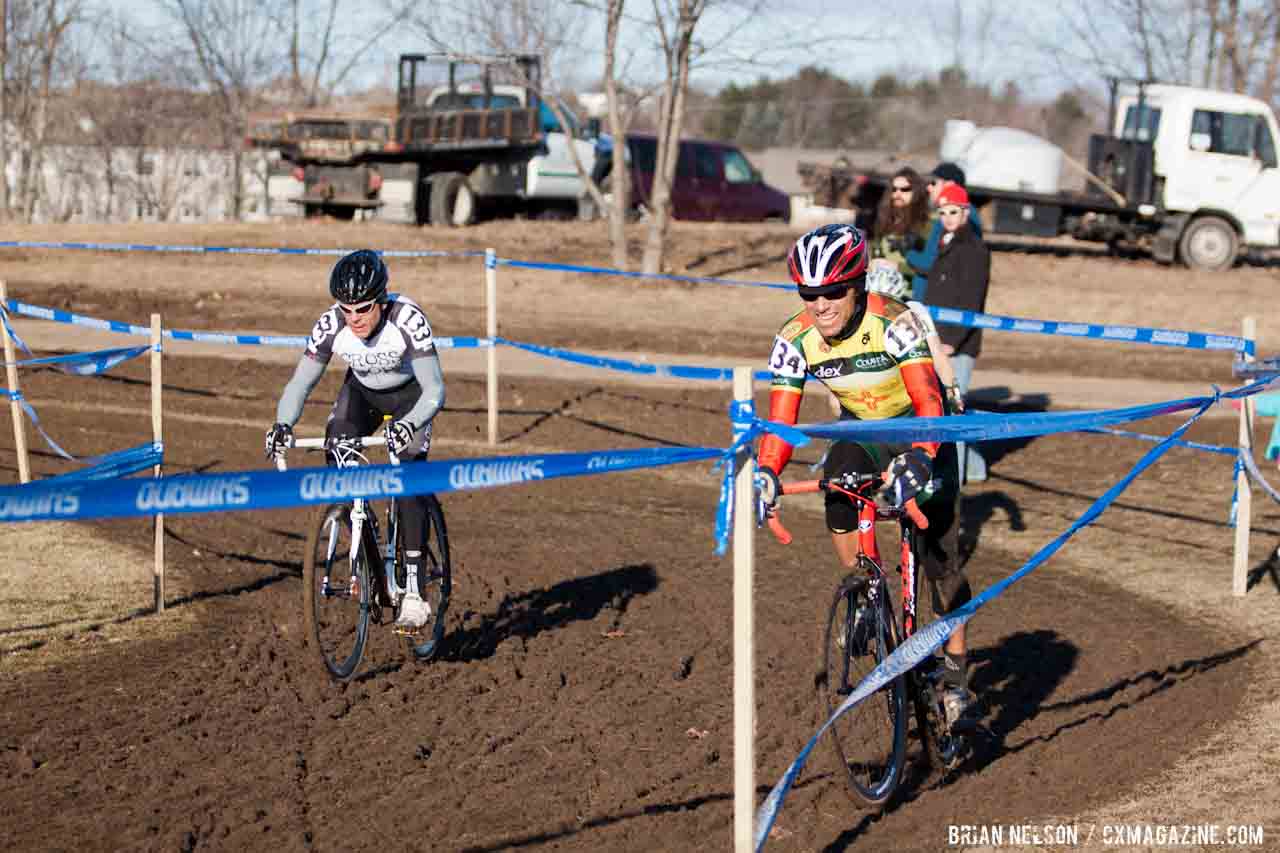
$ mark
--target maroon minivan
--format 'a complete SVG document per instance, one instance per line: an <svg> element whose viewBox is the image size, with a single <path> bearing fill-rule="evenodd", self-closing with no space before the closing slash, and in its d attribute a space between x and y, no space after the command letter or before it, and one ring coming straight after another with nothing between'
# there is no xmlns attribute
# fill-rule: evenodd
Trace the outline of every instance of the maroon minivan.
<svg viewBox="0 0 1280 853"><path fill-rule="evenodd" d="M768 220L789 221L790 199L786 194L764 183L759 173L735 145L711 141L685 140L680 142L679 156L672 188L672 210L675 218L684 220L761 221ZM646 203L652 186L656 159L656 137L643 134L628 134L627 141L632 178L632 201L637 205Z"/></svg>

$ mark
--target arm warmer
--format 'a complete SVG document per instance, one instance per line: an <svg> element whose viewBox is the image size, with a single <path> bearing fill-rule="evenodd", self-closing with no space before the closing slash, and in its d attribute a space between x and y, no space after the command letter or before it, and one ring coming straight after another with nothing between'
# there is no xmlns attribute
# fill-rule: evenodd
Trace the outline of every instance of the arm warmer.
<svg viewBox="0 0 1280 853"><path fill-rule="evenodd" d="M411 369L422 390L418 401L403 419L408 421L416 431L432 420L444 405L445 399L444 378L438 356L434 352L428 355L413 358L410 363Z"/></svg>
<svg viewBox="0 0 1280 853"><path fill-rule="evenodd" d="M293 426L301 416L304 404L308 396L321 379L327 365L305 355L301 358L293 375L285 387L278 403L276 414L276 422Z"/></svg>

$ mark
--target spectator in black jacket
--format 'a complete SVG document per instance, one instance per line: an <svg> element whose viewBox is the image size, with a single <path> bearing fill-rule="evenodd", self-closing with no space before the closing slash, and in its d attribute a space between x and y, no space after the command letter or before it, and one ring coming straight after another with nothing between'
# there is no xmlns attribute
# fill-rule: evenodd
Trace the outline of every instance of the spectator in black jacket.
<svg viewBox="0 0 1280 853"><path fill-rule="evenodd" d="M937 197L937 205L943 230L938 256L929 275L929 304L966 311L985 312L991 265L990 252L969 222L970 206L967 191L960 184L950 183L942 188ZM968 393L975 361L981 350L982 329L945 324L939 327L941 340L950 357L961 396ZM986 463L976 449L957 444L965 480L980 482L987 478Z"/></svg>

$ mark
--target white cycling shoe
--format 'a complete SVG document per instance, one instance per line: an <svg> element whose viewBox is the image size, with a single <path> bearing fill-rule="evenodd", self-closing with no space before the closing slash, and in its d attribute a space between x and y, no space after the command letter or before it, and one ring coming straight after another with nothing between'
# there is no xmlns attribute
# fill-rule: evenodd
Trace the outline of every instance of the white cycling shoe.
<svg viewBox="0 0 1280 853"><path fill-rule="evenodd" d="M395 624L397 628L413 631L421 628L431 620L432 612L429 604L417 594L406 594L401 602L399 614Z"/></svg>

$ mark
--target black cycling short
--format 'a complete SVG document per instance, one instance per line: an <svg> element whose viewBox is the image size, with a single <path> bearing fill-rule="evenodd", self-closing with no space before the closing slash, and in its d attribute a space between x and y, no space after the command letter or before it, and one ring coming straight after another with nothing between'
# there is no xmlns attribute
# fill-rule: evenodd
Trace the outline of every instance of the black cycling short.
<svg viewBox="0 0 1280 853"><path fill-rule="evenodd" d="M409 412L418 402L422 393L420 385L415 378L394 389L378 391L365 387L348 370L326 425L326 438L341 436L351 437L372 435L382 427L385 415L397 418ZM402 455L403 460L425 461L430 448L431 424L429 423L416 432L411 448Z"/></svg>
<svg viewBox="0 0 1280 853"><path fill-rule="evenodd" d="M959 480L956 449L953 443L940 444L933 466L933 478L941 481L939 490L919 506L929 522L929 527L916 534L917 558L922 565L930 582L935 613L944 614L966 603L971 599L970 586L957 558L957 532L959 517ZM824 464L824 477L829 478L845 473L882 473L894 457L911 449L911 444L838 441L831 445ZM843 494L827 492L825 496L827 526L832 533L848 533L857 531L858 513L856 504Z"/></svg>

